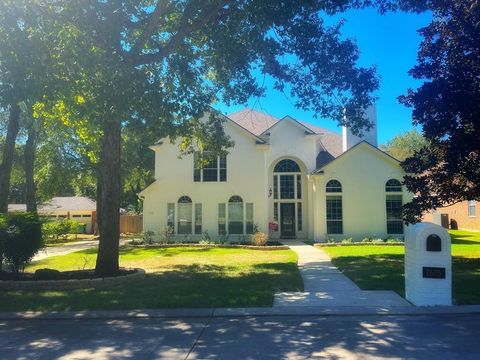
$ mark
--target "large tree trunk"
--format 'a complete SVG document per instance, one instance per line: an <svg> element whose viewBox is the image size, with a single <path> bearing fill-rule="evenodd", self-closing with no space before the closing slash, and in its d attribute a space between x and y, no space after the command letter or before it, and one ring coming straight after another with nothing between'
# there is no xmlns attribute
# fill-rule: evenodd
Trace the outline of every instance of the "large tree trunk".
<svg viewBox="0 0 480 360"><path fill-rule="evenodd" d="M14 154L15 150L15 144L19 129L20 116L21 112L20 107L16 104L11 104L10 109L6 139L3 151L3 158L0 167L0 213L8 213L8 201L10 186L10 180Z"/></svg>
<svg viewBox="0 0 480 360"><path fill-rule="evenodd" d="M97 212L100 237L98 253L96 264L95 273L101 276L109 276L117 274L119 269L119 221L120 199L120 163L121 133L121 126L120 122L108 122L104 125L103 132L103 140L98 173L98 179L99 183L97 197Z"/></svg>
<svg viewBox="0 0 480 360"><path fill-rule="evenodd" d="M24 156L25 162L25 170L26 192L26 208L28 212L38 213L37 212L36 191L34 179L34 171L35 157L37 141L37 133L34 123L28 128L28 135L27 140L25 146Z"/></svg>

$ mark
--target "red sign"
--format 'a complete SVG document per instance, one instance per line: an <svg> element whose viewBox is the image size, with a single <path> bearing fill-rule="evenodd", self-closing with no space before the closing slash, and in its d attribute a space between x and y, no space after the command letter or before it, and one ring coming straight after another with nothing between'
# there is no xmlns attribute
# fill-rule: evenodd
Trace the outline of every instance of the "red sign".
<svg viewBox="0 0 480 360"><path fill-rule="evenodd" d="M272 231L278 231L278 224L273 222L270 222L269 225L269 229Z"/></svg>

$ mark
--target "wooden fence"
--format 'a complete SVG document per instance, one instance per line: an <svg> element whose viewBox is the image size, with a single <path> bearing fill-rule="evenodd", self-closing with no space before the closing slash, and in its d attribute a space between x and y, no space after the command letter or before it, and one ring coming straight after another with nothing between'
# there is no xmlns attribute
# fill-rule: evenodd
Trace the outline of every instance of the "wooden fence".
<svg viewBox="0 0 480 360"><path fill-rule="evenodd" d="M141 215L121 215L120 218L120 233L141 233L143 228L143 216Z"/></svg>

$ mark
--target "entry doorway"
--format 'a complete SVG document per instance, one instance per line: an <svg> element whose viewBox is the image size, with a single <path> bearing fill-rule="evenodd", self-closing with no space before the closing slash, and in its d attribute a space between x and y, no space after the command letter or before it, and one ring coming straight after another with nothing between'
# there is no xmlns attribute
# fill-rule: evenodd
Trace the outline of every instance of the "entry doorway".
<svg viewBox="0 0 480 360"><path fill-rule="evenodd" d="M295 223L295 203L280 203L280 224L281 238L287 239L291 239L296 237L295 228L296 228Z"/></svg>

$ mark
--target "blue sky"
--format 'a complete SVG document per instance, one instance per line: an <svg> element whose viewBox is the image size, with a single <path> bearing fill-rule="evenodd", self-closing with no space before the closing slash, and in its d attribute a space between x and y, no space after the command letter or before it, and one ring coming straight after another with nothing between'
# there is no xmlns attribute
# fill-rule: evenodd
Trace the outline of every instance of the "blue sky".
<svg viewBox="0 0 480 360"><path fill-rule="evenodd" d="M421 39L417 32L418 29L428 24L431 18L430 14L390 13L386 15L379 15L373 8L356 11L350 11L340 16L347 20L343 30L344 36L356 38L361 53L360 60L360 65L368 66L376 64L378 73L381 77L379 89L376 94L379 98L377 102L379 144L383 144L396 135L411 129L411 110L398 103L397 97L405 93L408 88L418 86L419 82L412 79L406 72L415 64L419 44ZM340 131L334 121L326 119L314 119L313 113L305 112L294 107L292 99L288 99L285 95L268 87L269 82L267 79L267 96L258 100L254 98L250 99L247 105L261 111L269 113L280 118L288 114L297 119L307 121L332 130ZM227 114L243 108L246 106L228 106L218 103L215 107Z"/></svg>

